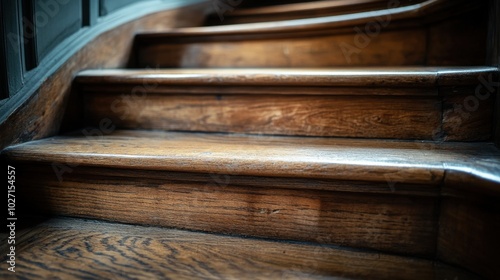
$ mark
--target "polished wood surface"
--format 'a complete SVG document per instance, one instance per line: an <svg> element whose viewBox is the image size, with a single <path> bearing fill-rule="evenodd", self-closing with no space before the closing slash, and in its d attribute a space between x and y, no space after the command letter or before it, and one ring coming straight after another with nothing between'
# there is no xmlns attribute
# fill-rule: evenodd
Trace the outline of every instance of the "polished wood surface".
<svg viewBox="0 0 500 280"><path fill-rule="evenodd" d="M76 279L90 278L111 279L121 278L146 279L320 279L330 279L339 277L343 279L438 279L478 279L474 275L434 261L372 252L359 251L343 248L297 243L288 243L175 230L98 222L97 221L62 218L56 218L47 221L31 229L19 232L18 262L15 275L2 268L0 275L1 279L17 279L16 277L47 279L51 278Z"/></svg>
<svg viewBox="0 0 500 280"><path fill-rule="evenodd" d="M468 118L462 118L455 109L455 105L461 105L474 91L480 79L497 72L495 67L390 67L382 68L371 68L277 69L180 69L142 70L87 70L77 76L76 81L85 99L85 112L87 125L98 125L102 119L109 118L117 127L133 129L149 129L267 134L405 139L469 141L486 140L492 136L492 102L494 95L481 103L481 109L468 114ZM456 87L465 89L457 93Z"/></svg>
<svg viewBox="0 0 500 280"><path fill-rule="evenodd" d="M355 182L351 183L326 180L281 177L243 176L234 174L174 172L168 171L135 170L114 168L92 168L85 164L78 165L62 175L59 181L51 165L41 166L35 163L23 164L16 162L20 177L17 184L26 197L24 201L34 212L77 217L90 218L134 224L148 225L259 237L283 240L302 241L359 248L368 248L380 251L429 257L435 255L438 211L437 186L397 183L393 192L388 184ZM69 166L59 162L56 167L64 168ZM122 157L116 157L114 162L122 162ZM347 191L331 191L337 189Z"/></svg>
<svg viewBox="0 0 500 280"><path fill-rule="evenodd" d="M482 143L439 143L404 141L388 141L353 139L233 135L227 134L184 133L171 132L118 130L106 136L65 135L32 142L4 149L3 155L12 160L41 162L50 163L54 161L94 166L142 169L146 166L152 170L262 176L320 178L342 180L352 180L361 179L366 181L387 182L386 175L394 175L403 182L410 183L438 184L442 181L445 171L464 171L471 178L475 178L478 185L482 180L499 183L499 152L492 144ZM89 134L93 130L83 130L83 134Z"/></svg>
<svg viewBox="0 0 500 280"><path fill-rule="evenodd" d="M388 8L389 4L388 0L329 0L325 1L316 1L297 3L247 8L239 8L226 12L222 18L215 12L207 18L206 25L236 24L258 22L265 22L286 20L317 17L328 16L343 14L357 13L367 11ZM405 6L424 1L410 1L398 1L399 6Z"/></svg>
<svg viewBox="0 0 500 280"><path fill-rule="evenodd" d="M147 227L115 225L92 221L57 219L21 232L19 268L31 271L28 277L100 278L126 274L138 278L162 277L189 278L245 277L250 273L266 278L336 277L378 279L397 278L475 279L438 262L459 266L485 278L495 278L499 273L496 262L499 245L500 151L490 142L456 143L446 141L493 141L495 93L483 82L498 73L498 67L463 67L490 64L486 62L487 30L485 1L432 0L412 5L364 13L335 15L315 18L210 27L175 28L201 24L206 5L159 13L127 23L100 35L62 65L56 73L29 86L38 91L1 125L1 147L55 135L63 122L65 130L91 125L77 132L12 146L2 151L1 158L17 168L16 189L23 214L42 213L271 239L275 242ZM77 74L81 69L120 68L133 67L182 69L89 70ZM477 107L464 113L456 109L471 106L471 98L481 99ZM191 132L146 131L138 129L187 130ZM346 136L366 139L303 136ZM345 68L349 66L379 66L375 68Z"/></svg>
<svg viewBox="0 0 500 280"><path fill-rule="evenodd" d="M293 96L287 97L262 95L242 96L226 96L220 97L216 95L192 96L175 95L163 96L149 94L145 99L133 100L133 105L127 105L119 94L108 94L104 96L94 95L86 95L87 125L96 125L104 118L110 118L118 127L130 129L147 129L245 133L275 135L330 136L403 139L432 139L440 123L439 102L430 98L411 98L411 100L399 97L367 97ZM109 110L114 104L117 108L115 113ZM128 108L136 108L135 112Z"/></svg>
<svg viewBox="0 0 500 280"><path fill-rule="evenodd" d="M483 5L484 1L470 3L459 1L438 0L440 1L427 1L421 4L352 15L344 15L285 21L174 29L160 33L144 33L137 36L136 66L141 67L193 68L200 67L237 67L302 67L406 65L484 65L486 57L485 46L487 33L485 9L477 9ZM449 13L451 4L455 13ZM438 34L445 36L439 39Z"/></svg>
<svg viewBox="0 0 500 280"><path fill-rule="evenodd" d="M137 37L136 67L187 68L213 67L218 68L278 67L316 67L349 66L410 65L425 65L425 31L415 29L409 37L407 31L387 31L372 40L368 48L362 49L342 49L343 44L352 41L355 34L329 35L333 32L328 32L328 35L317 35L308 33L302 37L298 37L299 32L291 32L294 38L289 38L279 35L284 38L262 40L246 38L240 35L234 35L234 38L222 38L216 42L217 37L204 35L200 36L193 34L192 38L186 37L171 36L168 32L163 39L145 39L145 35ZM188 38L193 42L185 42ZM260 37L265 35L254 35ZM408 49L411 44L412 48Z"/></svg>
<svg viewBox="0 0 500 280"><path fill-rule="evenodd" d="M0 125L0 150L9 145L52 136L57 134L61 125L74 129L81 125L82 114L80 101L71 94L72 88L71 84L74 76L83 69L92 68L110 68L125 67L129 60L132 49L133 37L137 32L158 31L174 27L196 26L201 23L207 5L203 4L185 7L180 9L170 10L154 13L121 25L96 36L93 40L64 62L53 75L47 76L47 72L39 73L38 79L31 79L25 86L25 92L20 93L31 97L24 103L14 104L15 111L6 118Z"/></svg>
<svg viewBox="0 0 500 280"><path fill-rule="evenodd" d="M6 149L2 155L19 170L18 184L25 194L28 204L42 211L63 215L95 218L137 224L153 225L282 239L307 241L425 256L431 256L435 253L439 207L439 186L455 172L473 183L468 187L480 193L478 186L496 186L489 193L499 197L500 152L492 145L456 143L440 144L413 142L294 137L272 137L217 134L153 132L147 131L116 131L106 136L67 135L23 144Z"/></svg>
<svg viewBox="0 0 500 280"><path fill-rule="evenodd" d="M106 90L112 90L117 84L134 85L145 83L153 90L158 87L165 86L184 85L209 87L214 86L264 86L268 87L291 86L295 87L300 86L314 89L318 87L372 87L395 88L412 86L417 88L434 87L438 85L477 85L479 77L486 75L495 74L498 68L485 66L471 67L350 67L314 68L291 68L265 69L260 68L240 69L112 69L87 70L80 72L76 78L76 82L81 83L83 88L95 85L107 85L113 82L113 86ZM335 91L330 94L335 95Z"/></svg>

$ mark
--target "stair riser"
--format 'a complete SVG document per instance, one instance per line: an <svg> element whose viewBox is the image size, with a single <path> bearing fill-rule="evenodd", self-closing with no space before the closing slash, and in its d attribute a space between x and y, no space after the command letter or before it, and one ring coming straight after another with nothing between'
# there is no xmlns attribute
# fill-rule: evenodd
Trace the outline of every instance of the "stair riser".
<svg viewBox="0 0 500 280"><path fill-rule="evenodd" d="M304 96L268 95L171 95L150 94L139 96L130 94L108 93L104 95L87 93L85 100L87 125L99 125L102 119L108 118L119 128L219 132L290 135L358 137L372 138L409 139L435 139L440 128L441 106L439 99L435 97L374 96Z"/></svg>
<svg viewBox="0 0 500 280"><path fill-rule="evenodd" d="M329 31L326 35L312 36L311 32L302 34L302 38L283 38L275 39L278 35L273 36L273 39L257 39L263 35L248 37L240 36L236 42L232 37L220 38L217 42L212 38L194 38L195 42L182 43L184 38L172 38L170 42L138 42L137 55L138 67L186 68L219 67L308 67L390 65L423 65L425 61L425 48L426 34L424 30L415 30L409 34L405 31L386 32L372 39L368 37L362 46L368 45L368 47L360 48L355 43L356 34L351 29L345 31L340 35L331 36Z"/></svg>
<svg viewBox="0 0 500 280"><path fill-rule="evenodd" d="M259 237L313 242L379 250L383 251L426 256L434 256L438 209L437 187L408 186L400 194L398 185L394 192L386 185L385 190L378 186L351 186L350 191L330 191L339 188L350 189L340 182L282 178L274 179L208 174L200 174L91 168L82 166L74 167L59 180L50 166L18 166L20 173L29 171L30 176L19 175L18 189L28 195L28 200L42 210L61 215L103 219L127 223L171 227L220 233L247 235ZM302 184L303 189L287 189ZM319 186L331 190L313 190ZM370 190L375 193L357 193L361 191Z"/></svg>

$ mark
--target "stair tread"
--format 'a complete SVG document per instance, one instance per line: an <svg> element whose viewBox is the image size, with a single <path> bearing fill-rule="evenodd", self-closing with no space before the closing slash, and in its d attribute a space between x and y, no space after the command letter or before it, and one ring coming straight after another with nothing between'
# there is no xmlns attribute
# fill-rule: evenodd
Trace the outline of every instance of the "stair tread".
<svg viewBox="0 0 500 280"><path fill-rule="evenodd" d="M441 184L446 172L457 172L472 180L488 182L498 186L500 179L500 153L492 144L482 143L434 143L428 142L330 138L269 136L229 134L117 130L105 136L86 136L80 132L26 143L8 148L2 152L12 160L50 163L55 162L62 162L72 165L83 165L135 169L141 169L257 176L314 178L386 182L390 179L400 182L420 184ZM89 129L86 134L96 132Z"/></svg>
<svg viewBox="0 0 500 280"><path fill-rule="evenodd" d="M283 86L306 86L310 88L321 87L420 87L433 87L447 85L477 85L479 76L497 73L497 68L486 66L458 67L422 67L358 67L308 68L277 68L227 69L112 69L86 70L79 73L76 78L76 82L87 85L100 84L108 85L110 87L118 83L124 84L145 83L150 87L163 85L214 86L270 86L274 87ZM334 91L328 94L336 94Z"/></svg>
<svg viewBox="0 0 500 280"><path fill-rule="evenodd" d="M471 275L462 271L429 260L328 246L313 245L305 243L290 243L210 234L161 228L108 223L89 220L62 218L53 218L31 228L18 230L16 244L16 274L2 268L0 275L1 279L9 279L15 275L29 277L74 279L91 278L112 279L118 276L137 279L233 279L283 279L323 279L337 276L343 279L431 279L435 275L451 274L470 279Z"/></svg>
<svg viewBox="0 0 500 280"><path fill-rule="evenodd" d="M151 129L177 131L194 131L284 135L323 136L421 140L471 141L487 140L491 138L493 112L492 103L485 99L495 97L490 92L482 93L480 107L465 118L456 107L478 90L489 90L487 84L496 73L496 68L487 66L472 67L364 67L241 69L130 69L86 70L76 76L76 87L84 97L84 107L85 125L98 125L103 118L109 118L120 129Z"/></svg>

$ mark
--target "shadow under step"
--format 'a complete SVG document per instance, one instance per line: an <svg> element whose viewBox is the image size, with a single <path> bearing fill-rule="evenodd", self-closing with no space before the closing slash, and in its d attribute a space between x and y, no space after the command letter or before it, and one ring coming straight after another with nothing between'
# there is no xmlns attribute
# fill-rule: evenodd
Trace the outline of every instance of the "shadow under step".
<svg viewBox="0 0 500 280"><path fill-rule="evenodd" d="M85 119L87 125L98 126L103 119L109 120L119 128L242 133L284 135L355 137L366 138L409 139L456 141L477 141L490 139L493 129L493 107L496 94L491 85L496 79L497 67L391 67L367 68L282 69L200 69L116 70L85 70L76 77L76 87L84 96Z"/></svg>
<svg viewBox="0 0 500 280"><path fill-rule="evenodd" d="M134 279L326 279L350 279L480 279L476 276L455 268L428 260L334 247L299 243L290 243L226 236L159 228L107 223L89 220L62 218L54 218L31 228L18 232L15 274L3 268L0 273L1 279L13 279L17 276L28 279L115 279L119 278Z"/></svg>
<svg viewBox="0 0 500 280"><path fill-rule="evenodd" d="M116 130L106 136L94 129L86 129L78 133L30 142L5 149L1 155L16 169L19 200L36 209L60 215L95 218L134 224L152 225L289 240L308 241L430 257L436 253L440 196L451 194L441 190L443 182L448 189L459 188L477 194L483 193L498 198L500 177L500 152L491 144L432 143L293 137L273 137L220 134L187 133Z"/></svg>

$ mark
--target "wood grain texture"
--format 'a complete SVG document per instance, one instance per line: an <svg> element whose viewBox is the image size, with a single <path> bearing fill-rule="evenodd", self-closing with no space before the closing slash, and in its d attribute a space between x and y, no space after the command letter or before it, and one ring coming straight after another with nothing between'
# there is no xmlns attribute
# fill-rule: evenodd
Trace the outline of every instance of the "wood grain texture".
<svg viewBox="0 0 500 280"><path fill-rule="evenodd" d="M484 65L485 57L486 25L485 21L467 21L468 28L446 30L448 38L453 42L460 40L460 44L453 44L454 51L450 51L448 47L442 47L436 37L430 37L432 29L436 21L428 22L436 13L441 21L457 13L454 12L447 16L442 11L469 11L456 18L463 20L484 12L478 8L485 6L483 1L475 5L445 1L427 1L421 4L352 15L344 15L309 19L210 27L182 28L163 33L140 34L137 38L137 66L142 67L237 67L315 67L338 66L423 65L439 65L447 60L446 65ZM462 47L470 51L467 56L461 54ZM479 40L472 41L464 38L474 38ZM480 52L473 52L479 48Z"/></svg>
<svg viewBox="0 0 500 280"><path fill-rule="evenodd" d="M132 48L133 36L136 32L159 31L167 28L197 25L202 19L202 15L205 10L205 5L199 5L176 10L169 10L149 15L117 27L100 35L70 58L51 76L40 78L43 82L39 87L34 85L40 81L31 81L26 87L32 86L29 99L23 104L18 104L19 108L0 124L0 149L13 144L51 136L57 134L67 111L72 112L66 117L71 119L68 126L79 125L78 121L83 117L79 109L80 105L77 99L70 103L71 83L74 76L83 69L92 68L103 68L124 67L128 62ZM69 104L70 108L66 109Z"/></svg>
<svg viewBox="0 0 500 280"><path fill-rule="evenodd" d="M5 149L3 154L12 160L35 161L49 163L55 161L106 167L142 168L146 166L157 170L182 171L248 175L277 176L306 176L312 178L346 179L361 178L372 181L385 181L384 172L398 173L412 183L439 183L442 177L443 158L454 158L444 151L436 150L427 151L424 144L420 150L418 143L404 142L386 142L325 138L250 136L213 134L135 131L117 131L105 136L93 135L60 136L16 146ZM404 166L412 167L406 172L400 168ZM415 161L423 163L414 166ZM120 156L120 162L114 159Z"/></svg>
<svg viewBox="0 0 500 280"><path fill-rule="evenodd" d="M164 279L330 279L339 277L343 279L426 279L478 279L472 275L454 268L427 260L324 246L277 242L166 229L106 223L84 220L56 218L20 233L18 254L17 271L15 275L3 268L0 272L1 279L17 279L14 277L77 279L87 278ZM2 261L2 269L6 263Z"/></svg>
<svg viewBox="0 0 500 280"><path fill-rule="evenodd" d="M435 254L440 193L438 188L442 183L478 194L482 193L499 197L500 152L491 144L433 143L298 137L272 137L217 134L153 132L147 131L116 131L106 136L67 135L23 144L5 149L2 156L19 171L18 187L31 211L44 211L61 215L95 218L130 223L182 228L222 233L238 234L279 239L306 241L430 257ZM456 182L470 182L465 186L456 186Z"/></svg>
<svg viewBox="0 0 500 280"><path fill-rule="evenodd" d="M76 79L79 88L85 99L86 125L98 125L102 119L110 119L117 127L133 129L148 129L293 135L436 140L474 141L489 139L492 133L492 109L489 102L483 100L481 108L467 113L467 120L456 119L457 106L470 108L469 104L459 105L474 95L474 90L483 78L497 72L495 67L379 67L375 68L271 69L186 69L148 70L88 70L79 74ZM494 98L494 94L488 93L489 97ZM459 92L456 87L463 88Z"/></svg>
<svg viewBox="0 0 500 280"><path fill-rule="evenodd" d="M401 183L426 184L438 184L443 180L444 172L457 171L465 174L479 186L482 181L496 183L500 182L499 171L499 151L490 143L436 143L424 142L302 137L252 136L245 135L116 130L105 136L93 129L85 129L76 134L50 138L7 148L1 154L9 160L45 163L60 162L69 164L132 169L142 169L172 171L279 177L290 177L347 180L362 180L374 182L387 182L387 176L391 176Z"/></svg>
<svg viewBox="0 0 500 280"><path fill-rule="evenodd" d="M62 182L58 181L51 166L17 165L21 179L17 183L20 189L30 195L25 201L33 211L60 215L102 219L126 223L170 227L219 233L235 234L285 240L304 241L360 248L368 248L380 251L431 257L434 253L438 214L436 188L415 186L410 189L415 195L394 194L388 185L384 193L363 193L364 186L352 187L349 193L315 189L306 185L294 190L294 185L301 184L290 177L287 182L277 187L264 178L240 178L236 175L133 171L128 170L87 168L81 165L64 174ZM336 183L332 181L329 187L334 190Z"/></svg>
<svg viewBox="0 0 500 280"><path fill-rule="evenodd" d="M170 95L172 96L151 95L136 101L131 106L119 95L108 95L103 96L97 95L86 95L85 105L87 125L95 125L105 118L109 119L120 128L220 132L286 135L327 136L405 139L432 139L433 134L439 125L439 102L428 98L413 98L409 99L394 97L332 97L302 96L288 97L263 95L241 96L218 96L214 95L194 96ZM110 112L109 108L115 108L118 113Z"/></svg>
<svg viewBox="0 0 500 280"><path fill-rule="evenodd" d="M426 31L415 29L411 31L387 31L372 39L367 48L357 48L354 44L355 35L352 31L337 35L331 35L332 31L322 35L306 33L301 37L292 32L293 38L266 39L262 40L251 38L246 38L242 35L234 35L239 39L223 38L216 40L217 37L197 38L196 33L190 38L169 37L169 42L164 42L170 34L166 34L162 40L152 40L144 41L145 34L138 36L137 67L187 68L209 67L225 68L232 67L236 68L255 67L325 67L338 66L421 65L425 64ZM184 43L188 38L192 42Z"/></svg>
<svg viewBox="0 0 500 280"><path fill-rule="evenodd" d="M482 196L478 199L476 194L470 191L461 193L458 197L455 191L450 191L450 197L444 198L441 204L441 211L438 244L438 258L447 263L461 266L477 273L488 279L496 279L500 273L500 269L498 266L498 252L500 249L500 242L497 237L500 236L500 209L498 206L498 194L494 198ZM472 200L471 197L477 197Z"/></svg>

